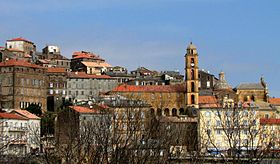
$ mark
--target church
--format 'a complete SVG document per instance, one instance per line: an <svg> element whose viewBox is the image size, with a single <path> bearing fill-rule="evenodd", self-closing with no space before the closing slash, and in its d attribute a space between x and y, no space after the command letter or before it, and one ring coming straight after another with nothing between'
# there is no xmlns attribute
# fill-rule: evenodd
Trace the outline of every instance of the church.
<svg viewBox="0 0 280 164"><path fill-rule="evenodd" d="M170 85L146 85L148 86L121 84L111 92L124 95L130 98L140 99L145 101L152 105L152 112L162 116L182 116L186 115L191 116L195 116L195 110L200 108L211 107L219 107L232 106L249 101L261 101L268 102L268 92L267 85L262 77L259 83L240 83L237 87L233 88L227 83L224 72L219 73L219 79L203 70L199 70L199 58L197 48L191 41L186 49L185 60L185 80L182 84Z"/></svg>

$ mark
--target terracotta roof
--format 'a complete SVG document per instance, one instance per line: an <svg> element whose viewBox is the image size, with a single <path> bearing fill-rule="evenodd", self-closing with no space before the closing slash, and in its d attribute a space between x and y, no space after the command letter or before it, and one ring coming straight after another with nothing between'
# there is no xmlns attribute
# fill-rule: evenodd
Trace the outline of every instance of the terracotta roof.
<svg viewBox="0 0 280 164"><path fill-rule="evenodd" d="M260 124L280 124L280 119L272 118L261 118L260 120Z"/></svg>
<svg viewBox="0 0 280 164"><path fill-rule="evenodd" d="M94 54L89 52L82 51L80 52L74 52L72 56L73 59L85 58L90 59L103 60L105 59L103 59L98 56Z"/></svg>
<svg viewBox="0 0 280 164"><path fill-rule="evenodd" d="M87 74L84 72L69 72L68 75L69 77L76 78L86 78L101 79L112 79L110 76L106 75L95 75Z"/></svg>
<svg viewBox="0 0 280 164"><path fill-rule="evenodd" d="M26 118L25 118L13 113L0 113L0 118L5 119L11 119L22 120L26 120Z"/></svg>
<svg viewBox="0 0 280 164"><path fill-rule="evenodd" d="M93 58L88 55L84 54L81 54L73 57L74 59L85 58L92 59L90 58Z"/></svg>
<svg viewBox="0 0 280 164"><path fill-rule="evenodd" d="M66 71L66 69L64 68L47 68L47 73L65 73Z"/></svg>
<svg viewBox="0 0 280 164"><path fill-rule="evenodd" d="M269 97L268 102L274 105L280 105L280 98L270 98Z"/></svg>
<svg viewBox="0 0 280 164"><path fill-rule="evenodd" d="M211 107L209 108L214 107L220 107L219 103L218 102L218 101L215 96L199 96L199 106L201 107L205 107L203 108L207 107Z"/></svg>
<svg viewBox="0 0 280 164"><path fill-rule="evenodd" d="M93 109L87 108L89 107L75 106L70 106L68 107L79 113L97 113L97 111Z"/></svg>
<svg viewBox="0 0 280 164"><path fill-rule="evenodd" d="M118 86L114 89L111 91L116 92L184 92L185 90L185 86L184 84L170 85L149 85L145 86L135 85L131 85L123 84Z"/></svg>
<svg viewBox="0 0 280 164"><path fill-rule="evenodd" d="M39 119L41 118L33 114L26 110L14 110L14 112L18 113L20 115L29 119Z"/></svg>
<svg viewBox="0 0 280 164"><path fill-rule="evenodd" d="M32 43L34 43L24 38L20 37L18 38L14 38L6 41L23 41Z"/></svg>
<svg viewBox="0 0 280 164"><path fill-rule="evenodd" d="M15 66L29 67L34 68L45 68L38 65L32 64L24 60L11 59L3 62L0 62L0 67Z"/></svg>
<svg viewBox="0 0 280 164"><path fill-rule="evenodd" d="M99 62L84 62L86 61L80 63L84 64L86 67L111 67L111 65L105 62L97 63Z"/></svg>

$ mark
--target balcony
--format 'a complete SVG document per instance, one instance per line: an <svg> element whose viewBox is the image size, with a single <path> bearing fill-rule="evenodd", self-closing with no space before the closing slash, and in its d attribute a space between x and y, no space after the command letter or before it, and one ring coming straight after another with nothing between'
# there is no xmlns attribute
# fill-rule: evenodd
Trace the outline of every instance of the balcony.
<svg viewBox="0 0 280 164"><path fill-rule="evenodd" d="M12 132L23 132L27 131L27 127L11 127L7 129L9 130L7 131Z"/></svg>

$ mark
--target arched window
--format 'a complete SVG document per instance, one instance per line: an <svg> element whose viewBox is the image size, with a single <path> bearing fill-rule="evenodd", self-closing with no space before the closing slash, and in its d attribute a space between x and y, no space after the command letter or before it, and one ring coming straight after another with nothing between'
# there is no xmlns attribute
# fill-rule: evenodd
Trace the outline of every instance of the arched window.
<svg viewBox="0 0 280 164"><path fill-rule="evenodd" d="M155 111L152 107L151 109L151 114L154 115L155 113Z"/></svg>
<svg viewBox="0 0 280 164"><path fill-rule="evenodd" d="M194 80L195 76L195 73L193 69L191 69L191 80Z"/></svg>
<svg viewBox="0 0 280 164"><path fill-rule="evenodd" d="M194 82L191 82L191 92L195 92L195 87Z"/></svg>
<svg viewBox="0 0 280 164"><path fill-rule="evenodd" d="M164 113L165 116L169 116L169 109L167 108L165 108Z"/></svg>
<svg viewBox="0 0 280 164"><path fill-rule="evenodd" d="M177 109L173 108L172 111L172 116L177 116Z"/></svg>
<svg viewBox="0 0 280 164"><path fill-rule="evenodd" d="M182 108L180 108L179 111L179 115L185 115L184 109Z"/></svg>
<svg viewBox="0 0 280 164"><path fill-rule="evenodd" d="M162 115L162 111L159 107L159 109L157 109L157 116L161 116Z"/></svg>
<svg viewBox="0 0 280 164"><path fill-rule="evenodd" d="M191 104L195 104L195 95L191 95Z"/></svg>

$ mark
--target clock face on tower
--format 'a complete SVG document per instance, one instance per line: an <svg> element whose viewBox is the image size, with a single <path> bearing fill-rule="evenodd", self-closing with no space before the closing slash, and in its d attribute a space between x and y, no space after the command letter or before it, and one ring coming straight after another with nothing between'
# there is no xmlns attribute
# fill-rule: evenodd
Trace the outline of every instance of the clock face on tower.
<svg viewBox="0 0 280 164"><path fill-rule="evenodd" d="M194 63L191 63L191 66L194 67Z"/></svg>

